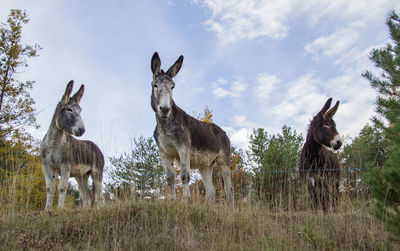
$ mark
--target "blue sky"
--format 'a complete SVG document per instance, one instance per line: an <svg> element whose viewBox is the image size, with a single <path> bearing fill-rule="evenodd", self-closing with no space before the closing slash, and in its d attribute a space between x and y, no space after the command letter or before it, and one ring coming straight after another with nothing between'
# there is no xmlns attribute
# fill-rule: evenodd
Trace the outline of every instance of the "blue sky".
<svg viewBox="0 0 400 251"><path fill-rule="evenodd" d="M43 47L39 57L28 61L29 67L18 74L18 78L36 81L32 94L36 101L40 130L31 130L34 136L41 140L47 130L56 105L62 95L69 80L75 80L75 90L84 82L86 89L81 104L87 131L82 138L91 140L98 144L108 158L130 150L133 137L152 135L156 123L154 113L150 108L151 79L150 60L155 50L160 54L163 69L167 69L181 54L185 57L182 68L175 80L174 101L189 114L197 116L207 105L213 112L213 121L227 131L233 145L246 148L252 128L262 127L271 133L277 133L285 123L304 135L310 119L317 113L329 97L342 101L335 118L340 135L354 137L373 115L376 93L361 76L362 71L368 69L376 71L368 58L371 49L383 46L389 39L385 22L388 12L393 9L400 11L400 1L382 0L350 1L346 0L276 1L249 0L135 1L109 1L1 0L0 21L5 22L11 7L26 10L31 20L25 27L23 33L24 41L29 44L37 43Z"/></svg>

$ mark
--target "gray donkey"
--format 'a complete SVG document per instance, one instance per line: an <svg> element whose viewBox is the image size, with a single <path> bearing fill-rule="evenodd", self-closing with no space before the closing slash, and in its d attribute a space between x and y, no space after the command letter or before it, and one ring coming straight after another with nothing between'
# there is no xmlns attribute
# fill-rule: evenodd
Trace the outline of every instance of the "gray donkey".
<svg viewBox="0 0 400 251"><path fill-rule="evenodd" d="M190 200L189 182L190 178L190 168L199 169L206 192L207 203L213 201L215 192L212 181L212 171L214 167L221 167L227 201L229 205L233 205L233 193L230 174L230 142L225 132L218 126L213 123L208 123L202 122L188 115L174 103L172 96L172 90L175 86L173 79L177 74L181 67L183 60L183 55L172 65L166 73L160 69L161 62L157 52L153 55L151 62L151 69L153 74L151 104L156 116L157 125L154 132L154 137L158 145L160 158L167 173L167 180L170 191L170 198L176 199L175 186L176 175L174 167L174 160L179 161L182 172L181 174L183 186L183 199Z"/></svg>
<svg viewBox="0 0 400 251"><path fill-rule="evenodd" d="M79 104L84 92L84 85L70 98L73 87L73 81L70 81L60 102L58 103L49 128L40 146L40 154L42 158L42 166L45 178L46 184L47 199L45 209L51 211L55 187L55 177L56 173L61 176L58 188L59 195L58 204L59 209L63 207L68 184L69 177L75 177L77 182L84 206L88 206L93 202L100 202L103 200L102 189L102 182L104 162L104 157L97 145L90 141L84 140L78 140L70 135L80 136L84 134L85 130L84 124L80 114L81 110ZM90 175L93 181L94 192L92 197L87 183Z"/></svg>

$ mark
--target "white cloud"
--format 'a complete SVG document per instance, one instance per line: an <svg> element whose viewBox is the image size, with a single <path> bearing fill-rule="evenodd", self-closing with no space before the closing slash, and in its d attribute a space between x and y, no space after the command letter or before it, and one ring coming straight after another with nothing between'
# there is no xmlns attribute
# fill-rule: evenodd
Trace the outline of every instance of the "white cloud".
<svg viewBox="0 0 400 251"><path fill-rule="evenodd" d="M326 36L322 36L307 44L304 48L306 52L313 54L315 59L318 59L318 55L321 54L329 57L336 56L351 48L352 45L354 45L359 37L359 32L356 25L356 27L348 27L339 30L332 34Z"/></svg>
<svg viewBox="0 0 400 251"><path fill-rule="evenodd" d="M239 40L251 40L260 37L267 37L275 39L279 39L287 36L288 26L283 24L286 17L291 11L291 6L290 1L286 0L278 1L268 1L248 0L244 1L240 0L233 0L229 1L225 0L205 0L200 4L207 9L211 10L212 15L205 23L208 29L215 32L222 42L235 42Z"/></svg>
<svg viewBox="0 0 400 251"><path fill-rule="evenodd" d="M294 81L288 84L287 91L280 93L280 97L276 101L276 105L270 108L271 112L276 120L286 123L289 119L294 121L296 127L298 126L304 128L304 126L307 122L323 105L327 98L319 88L320 80L314 78L312 74L308 74L301 76Z"/></svg>
<svg viewBox="0 0 400 251"><path fill-rule="evenodd" d="M230 127L224 127L221 129L225 130L229 137L231 142L231 145L240 148L244 149L248 149L249 145L249 135L251 134L251 130L246 128L235 129Z"/></svg>
<svg viewBox="0 0 400 251"><path fill-rule="evenodd" d="M306 22L312 26L318 25L322 18L326 20L351 22L358 21L365 24L379 17L384 16L390 7L393 8L400 7L399 1L391 0L372 0L358 1L338 0L334 1L328 0L312 0L308 1L294 0L284 0L280 1L264 0L198 0L192 1L193 4L197 4L210 11L211 15L205 22L206 27L210 30L216 33L219 39L223 43L230 43L242 40L253 40L259 38L281 39L287 36L290 29L290 24L300 17L306 18L301 22Z"/></svg>
<svg viewBox="0 0 400 251"><path fill-rule="evenodd" d="M237 127L241 128L242 127L246 127L244 128L250 129L258 127L260 127L260 125L252 121L248 120L245 116L241 115L236 115L231 118L231 120L232 124Z"/></svg>
<svg viewBox="0 0 400 251"><path fill-rule="evenodd" d="M263 102L266 100L274 89L276 85L280 83L281 81L279 78L273 75L270 75L266 73L262 73L257 76L257 77L256 81L258 85L256 87L255 92L255 96Z"/></svg>
<svg viewBox="0 0 400 251"><path fill-rule="evenodd" d="M233 92L240 93L246 90L247 86L244 84L238 81L236 81L232 83L231 89Z"/></svg>
<svg viewBox="0 0 400 251"><path fill-rule="evenodd" d="M239 98L243 95L242 94L247 88L246 84L238 80L234 80L230 86L225 79L220 78L215 82L211 82L211 87L213 95L217 98L223 98L227 97L234 98Z"/></svg>

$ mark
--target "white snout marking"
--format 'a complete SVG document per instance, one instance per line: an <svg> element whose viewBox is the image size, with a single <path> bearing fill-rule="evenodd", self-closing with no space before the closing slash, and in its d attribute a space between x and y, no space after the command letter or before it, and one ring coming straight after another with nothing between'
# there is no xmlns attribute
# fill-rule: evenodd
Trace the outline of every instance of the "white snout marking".
<svg viewBox="0 0 400 251"><path fill-rule="evenodd" d="M160 102L160 107L170 108L170 94L166 94L162 95Z"/></svg>
<svg viewBox="0 0 400 251"><path fill-rule="evenodd" d="M162 116L166 114L164 114L163 114L160 108L168 108L169 110L171 109L170 100L170 94L168 93L166 93L162 95L160 100L160 104L158 110L159 108L159 114ZM169 113L167 114L168 116L169 114Z"/></svg>
<svg viewBox="0 0 400 251"><path fill-rule="evenodd" d="M337 134L330 142L330 143L332 147L336 145L338 144L336 143L342 143L342 142L341 138L339 134Z"/></svg>

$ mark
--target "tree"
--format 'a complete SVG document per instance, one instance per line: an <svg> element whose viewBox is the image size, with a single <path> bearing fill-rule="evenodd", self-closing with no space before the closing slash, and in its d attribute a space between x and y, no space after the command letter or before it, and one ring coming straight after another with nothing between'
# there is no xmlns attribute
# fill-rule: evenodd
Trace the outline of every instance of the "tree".
<svg viewBox="0 0 400 251"><path fill-rule="evenodd" d="M294 187L298 178L294 173L297 169L298 165L301 147L304 140L301 134L298 134L289 127L284 124L281 134L273 135L269 135L262 129L253 130L253 135L250 136L250 150L248 153L249 157L253 162L254 167L253 170L255 174L254 179L254 187L256 198L263 200L273 205L283 205L287 207L295 195L295 191Z"/></svg>
<svg viewBox="0 0 400 251"><path fill-rule="evenodd" d="M29 22L26 12L21 10L13 9L10 13L6 23L0 23L0 144L11 137L24 140L28 139L23 126L37 126L35 115L34 101L29 92L35 82L31 81L21 81L17 80L16 75L21 68L28 66L27 62L27 58L38 56L38 52L41 48L36 44L32 46L22 44L22 29L23 25Z"/></svg>
<svg viewBox="0 0 400 251"><path fill-rule="evenodd" d="M37 126L35 116L34 101L30 96L29 92L33 85L34 81L19 81L16 76L23 68L28 66L27 61L28 58L38 56L37 52L41 49L37 44L32 46L22 44L22 28L29 20L25 12L20 10L11 10L6 23L0 23L0 177L1 205L5 200L9 206L15 208L29 207L36 208L41 207L41 203L45 202L45 187L38 154L38 150L33 139L30 134L26 132L26 126Z"/></svg>
<svg viewBox="0 0 400 251"><path fill-rule="evenodd" d="M212 116L213 118L212 110L211 110L206 106L204 109L202 114L199 114L198 119L201 121L208 123L213 123Z"/></svg>
<svg viewBox="0 0 400 251"><path fill-rule="evenodd" d="M259 129L253 129L253 133L249 136L250 149L247 153L249 160L253 162L256 166L258 169L262 165L267 148L269 143L270 137L266 131L262 128L257 128Z"/></svg>
<svg viewBox="0 0 400 251"><path fill-rule="evenodd" d="M250 189L251 181L251 175L245 165L245 154L242 149L238 149L232 146L231 149L231 161L230 168L232 172L232 184L234 191L235 200L243 200L247 202Z"/></svg>
<svg viewBox="0 0 400 251"><path fill-rule="evenodd" d="M106 185L112 193L122 193L122 195L114 194L115 197L120 195L123 197L127 195L127 197L133 196L146 197L159 197L162 193L164 181L164 172L158 154L157 147L152 137L148 138L141 136L138 139L134 138L134 147L129 154L125 153L119 157L113 157L109 159L113 167L109 172L110 183Z"/></svg>
<svg viewBox="0 0 400 251"><path fill-rule="evenodd" d="M372 167L377 168L382 167L387 158L387 142L385 139L382 129L376 126L376 124L371 125L366 124L360 132L359 135L352 140L351 144L345 146L340 156L343 168L349 169L349 171L344 173L345 177L345 191L349 193L352 196L356 196L360 195L364 196L368 195L369 191L367 184L365 184L363 175L368 167Z"/></svg>
<svg viewBox="0 0 400 251"><path fill-rule="evenodd" d="M387 160L383 164L381 168L371 167L368 172L369 173L367 181L370 187L373 196L375 200L373 212L376 217L384 223L386 227L392 235L391 238L400 244L400 144L400 19L398 14L394 10L388 15L387 24L390 32L391 42L383 48L377 49L373 49L370 58L376 64L374 65L382 70L379 76L374 75L371 71L366 71L362 74L378 92L376 103L377 107L376 110L379 116L373 117L373 122L382 129L388 144Z"/></svg>

